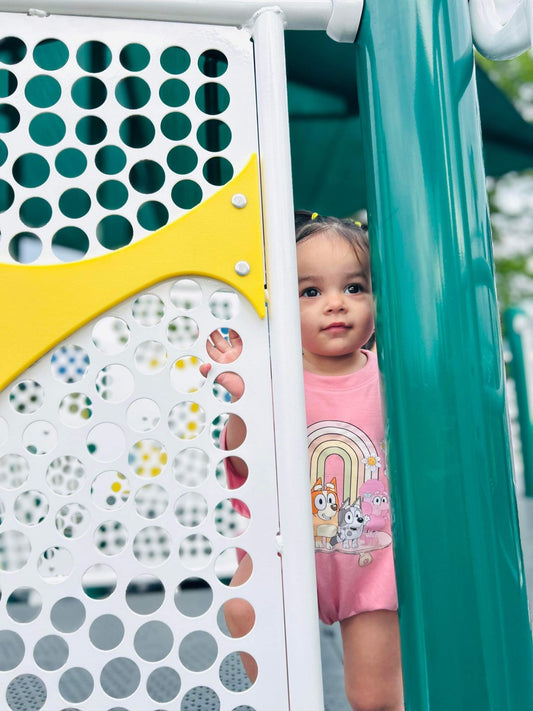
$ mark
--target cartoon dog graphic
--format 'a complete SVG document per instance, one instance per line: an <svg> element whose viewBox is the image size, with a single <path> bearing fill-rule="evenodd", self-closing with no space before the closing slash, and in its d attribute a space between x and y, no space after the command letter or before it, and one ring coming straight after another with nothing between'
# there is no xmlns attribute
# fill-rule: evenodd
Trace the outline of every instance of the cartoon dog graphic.
<svg viewBox="0 0 533 711"><path fill-rule="evenodd" d="M328 550L332 548L330 540L337 532L339 502L337 493L336 480L334 477L331 482L323 484L322 479L318 479L311 489L312 508L313 516L313 526L316 548L324 548Z"/></svg>
<svg viewBox="0 0 533 711"><path fill-rule="evenodd" d="M367 531L374 531L383 530L386 526L390 518L390 508L389 495L383 482L377 479L369 479L362 484L359 489L359 493L361 498L361 505L362 513L369 516L369 521L366 527Z"/></svg>
<svg viewBox="0 0 533 711"><path fill-rule="evenodd" d="M357 547L360 538L363 533L364 526L370 521L370 516L363 514L359 503L351 504L349 500L345 500L339 510L338 529L338 533L331 541L332 546L339 542L342 542L342 547L346 549Z"/></svg>

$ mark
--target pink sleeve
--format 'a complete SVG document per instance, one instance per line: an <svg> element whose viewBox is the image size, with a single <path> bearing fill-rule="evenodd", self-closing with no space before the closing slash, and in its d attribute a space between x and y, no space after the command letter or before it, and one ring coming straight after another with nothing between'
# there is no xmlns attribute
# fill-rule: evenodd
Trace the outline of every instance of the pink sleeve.
<svg viewBox="0 0 533 711"><path fill-rule="evenodd" d="M231 461L231 457L225 457L224 464L228 488L232 490L240 488L246 482L246 477L241 476L235 469ZM248 507L241 501L237 499L232 499L232 505L237 512L247 518L251 517ZM226 427L224 427L220 436L220 445L222 449L226 450Z"/></svg>

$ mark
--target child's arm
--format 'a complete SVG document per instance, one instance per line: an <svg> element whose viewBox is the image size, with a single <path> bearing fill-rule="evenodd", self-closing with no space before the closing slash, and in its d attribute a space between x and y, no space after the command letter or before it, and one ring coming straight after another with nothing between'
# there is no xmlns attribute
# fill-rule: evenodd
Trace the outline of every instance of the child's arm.
<svg viewBox="0 0 533 711"><path fill-rule="evenodd" d="M242 340L237 332L230 328L227 340L218 330L211 333L206 345L207 352L211 359L219 363L227 364L236 360L242 351ZM244 442L246 434L246 426L241 418L230 414L225 430L225 449L230 450L234 449ZM234 373L227 372L219 375L216 381L230 393L232 403L239 400L244 391L244 384L241 377ZM230 457L231 464L237 475L246 478L248 472L246 464L239 457ZM208 362L199 367L201 373L205 378L212 368Z"/></svg>

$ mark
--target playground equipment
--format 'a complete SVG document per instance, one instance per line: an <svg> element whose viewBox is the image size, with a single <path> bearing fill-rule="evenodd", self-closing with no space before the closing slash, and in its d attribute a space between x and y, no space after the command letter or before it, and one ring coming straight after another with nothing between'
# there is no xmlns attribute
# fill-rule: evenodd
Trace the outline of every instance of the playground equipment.
<svg viewBox="0 0 533 711"><path fill-rule="evenodd" d="M0 282L3 352L0 368L1 591L0 692L9 709L117 708L244 711L317 710L322 706L308 494L305 424L300 366L287 355L300 353L283 43L283 28L325 30L342 41L357 38L360 105L368 151L366 161L378 311L380 360L387 388L407 709L526 709L533 703L531 641L512 486L496 308L467 4L414 0L401 10L384 2L355 3L325 0L269 2L78 2L55 0L28 14L22 2L0 2L5 36L0 45L3 76ZM206 383L197 371L211 332L234 327L244 339L243 355L229 366L245 381L245 395L229 404L215 379L227 367L215 362ZM248 463L249 479L237 493L224 488L218 434L228 411L244 418L248 436L235 453ZM223 603L238 595L253 607L256 623L242 640L225 633ZM252 554L254 573L240 589L228 587L236 547ZM252 688L238 671L240 651L254 656L260 673ZM196 613L182 599L193 584L201 591L204 607ZM248 505L252 519L229 518L234 497Z"/></svg>

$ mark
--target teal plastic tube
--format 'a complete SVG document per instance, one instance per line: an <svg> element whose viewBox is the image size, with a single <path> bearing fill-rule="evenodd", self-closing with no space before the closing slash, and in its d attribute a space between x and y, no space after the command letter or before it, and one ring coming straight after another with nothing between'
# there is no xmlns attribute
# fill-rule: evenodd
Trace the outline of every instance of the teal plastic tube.
<svg viewBox="0 0 533 711"><path fill-rule="evenodd" d="M400 604L400 620L407 710L414 711L513 711L533 709L533 654L515 498L504 389L504 375L483 164L468 3L449 0L411 0L403 4L367 0L357 43L358 92L364 137L374 285L377 297L378 351L384 380L389 433L389 465L393 498L395 551Z"/></svg>

